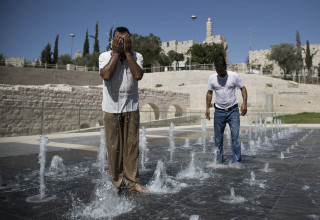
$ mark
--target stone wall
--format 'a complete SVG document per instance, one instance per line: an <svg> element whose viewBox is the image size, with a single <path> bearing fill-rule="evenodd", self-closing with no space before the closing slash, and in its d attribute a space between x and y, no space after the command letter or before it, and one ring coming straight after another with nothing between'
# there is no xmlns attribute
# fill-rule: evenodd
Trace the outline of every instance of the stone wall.
<svg viewBox="0 0 320 220"><path fill-rule="evenodd" d="M102 99L102 86L79 86L57 85L28 86L18 85L12 86L8 85L0 85L0 113L1 117L0 132L0 136L13 136L37 134L44 134L99 126L103 125L101 105ZM177 92L163 91L148 89L139 89L140 101L140 106L152 106L158 110L159 119L164 119L168 117L161 109L165 110L169 108L173 105L177 109L176 111L182 114L189 106L190 102L190 98L189 94L184 94Z"/></svg>
<svg viewBox="0 0 320 220"><path fill-rule="evenodd" d="M0 136L11 136L37 134L71 130L82 128L95 126L102 123L101 103L102 89L90 86L82 87L59 85L31 86L11 86L1 85L1 94L0 98L1 108L1 117Z"/></svg>

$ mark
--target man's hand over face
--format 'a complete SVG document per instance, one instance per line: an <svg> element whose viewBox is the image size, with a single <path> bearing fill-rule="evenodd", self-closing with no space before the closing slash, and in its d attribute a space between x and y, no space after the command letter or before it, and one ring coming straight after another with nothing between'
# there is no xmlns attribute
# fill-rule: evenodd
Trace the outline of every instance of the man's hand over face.
<svg viewBox="0 0 320 220"><path fill-rule="evenodd" d="M131 42L130 35L127 33L125 33L124 37L123 35L124 43L124 53L130 53L132 48L131 46Z"/></svg>

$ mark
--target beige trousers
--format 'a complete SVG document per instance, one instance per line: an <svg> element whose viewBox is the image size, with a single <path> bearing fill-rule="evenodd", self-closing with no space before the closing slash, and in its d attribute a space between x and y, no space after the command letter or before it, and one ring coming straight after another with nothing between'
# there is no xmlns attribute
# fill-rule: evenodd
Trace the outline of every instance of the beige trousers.
<svg viewBox="0 0 320 220"><path fill-rule="evenodd" d="M133 190L139 182L139 174L138 170L139 154L139 110L134 112L114 113L108 113L104 112L104 121L105 133L107 149L108 165L109 173L114 181L117 188L120 188L122 181L124 181L128 190Z"/></svg>

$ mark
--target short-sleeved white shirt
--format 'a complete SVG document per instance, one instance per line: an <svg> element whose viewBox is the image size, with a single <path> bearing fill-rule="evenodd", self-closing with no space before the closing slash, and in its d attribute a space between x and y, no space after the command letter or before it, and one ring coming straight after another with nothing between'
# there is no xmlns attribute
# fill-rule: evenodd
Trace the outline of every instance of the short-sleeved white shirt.
<svg viewBox="0 0 320 220"><path fill-rule="evenodd" d="M232 107L233 105L237 104L236 94L235 93L237 87L239 89L243 87L243 85L239 76L236 72L228 71L225 77L220 77L217 73L210 75L210 77L208 83L208 90L214 90L215 92L216 100L215 98L215 103L218 108L223 108L223 109Z"/></svg>
<svg viewBox="0 0 320 220"><path fill-rule="evenodd" d="M127 60L122 61L118 60L116 69L110 81L103 80L103 94L102 109L104 112L113 113L131 112L139 109L138 81L134 79L129 67ZM111 58L112 51L108 51L103 53L99 56L99 71L108 63ZM134 58L139 66L142 68L143 62L143 58L141 54L136 52L132 52Z"/></svg>

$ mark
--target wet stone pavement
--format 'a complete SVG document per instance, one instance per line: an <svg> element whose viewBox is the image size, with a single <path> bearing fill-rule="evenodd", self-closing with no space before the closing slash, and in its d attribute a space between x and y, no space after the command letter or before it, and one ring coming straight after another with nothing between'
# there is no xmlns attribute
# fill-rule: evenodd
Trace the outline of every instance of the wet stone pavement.
<svg viewBox="0 0 320 220"><path fill-rule="evenodd" d="M145 170L140 169L140 184L150 186L161 161L165 170L160 177L164 186L161 193L151 190L151 193L143 195L134 192L122 191L118 197L124 198L132 204L132 209L128 212L124 210L111 219L320 219L320 130L298 129L294 127L262 130L245 128L241 128L241 136L243 159L243 164L239 166L230 165L231 155L230 143L226 131L224 142L225 160L223 165L212 163L216 149L213 142L213 129L208 127L204 133L200 127L177 128L174 131L174 148L170 147L169 132L168 128L153 130L146 129L148 152L145 156L149 159L144 163ZM94 199L93 193L96 188L97 180L102 178L98 168L92 165L97 162L97 153L100 143L100 134L90 136L57 138L51 141L63 143L78 143L84 145L96 146L97 151L93 151L74 149L57 149L47 152L46 174L53 156L57 155L63 159L65 170L63 175L51 176L45 175L46 195L55 195L56 199L46 202L34 203L26 202L27 198L39 194L39 160L37 154L0 157L1 184L0 193L0 213L1 219L109 219L108 210L96 215L84 215L80 212ZM189 146L184 146L187 137L189 141ZM20 143L22 147L30 147L26 144ZM230 196L233 188L234 195ZM0 143L1 147L7 143ZM223 198L230 199L225 202Z"/></svg>

